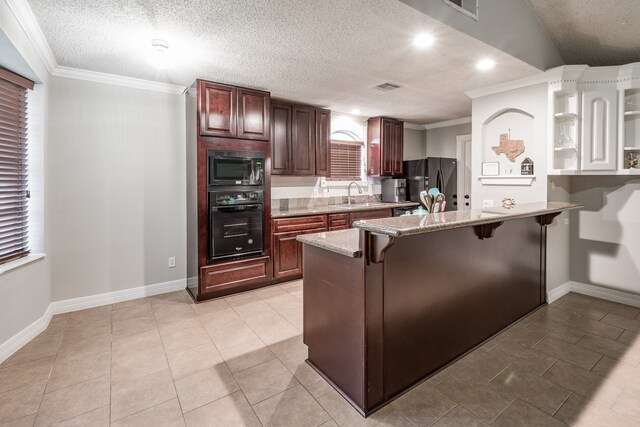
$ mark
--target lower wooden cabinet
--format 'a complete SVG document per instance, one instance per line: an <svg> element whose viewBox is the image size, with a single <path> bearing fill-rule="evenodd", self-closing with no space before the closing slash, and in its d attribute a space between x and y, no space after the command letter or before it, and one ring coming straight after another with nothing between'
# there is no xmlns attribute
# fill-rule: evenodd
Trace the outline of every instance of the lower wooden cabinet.
<svg viewBox="0 0 640 427"><path fill-rule="evenodd" d="M200 293L210 297L226 295L232 293L253 288L253 285L264 283L269 277L269 256L265 256L250 259L226 262L221 264L202 267L200 270Z"/></svg>
<svg viewBox="0 0 640 427"><path fill-rule="evenodd" d="M273 280L278 281L292 280L303 277L303 245L296 239L298 235L348 229L354 221L361 219L383 218L392 216L392 209L380 209L378 210L362 211L347 213L340 213L324 215L314 215L273 219L272 230Z"/></svg>

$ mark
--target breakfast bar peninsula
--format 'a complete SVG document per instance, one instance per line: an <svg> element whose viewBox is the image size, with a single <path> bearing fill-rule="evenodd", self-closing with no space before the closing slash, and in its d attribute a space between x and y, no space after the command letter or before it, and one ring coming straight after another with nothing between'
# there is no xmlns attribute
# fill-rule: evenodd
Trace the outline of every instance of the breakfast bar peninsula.
<svg viewBox="0 0 640 427"><path fill-rule="evenodd" d="M307 361L359 411L366 416L522 317L546 303L546 253L547 227L562 211L582 207L575 204L555 202L521 204L511 209L497 208L357 221L353 229L299 236L298 240L304 243L304 341L309 351Z"/></svg>

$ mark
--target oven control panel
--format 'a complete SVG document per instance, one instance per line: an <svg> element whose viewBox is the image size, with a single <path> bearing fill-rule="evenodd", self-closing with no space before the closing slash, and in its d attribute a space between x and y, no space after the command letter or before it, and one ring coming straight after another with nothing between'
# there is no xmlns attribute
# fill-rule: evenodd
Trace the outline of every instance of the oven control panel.
<svg viewBox="0 0 640 427"><path fill-rule="evenodd" d="M220 191L210 193L212 205L234 205L252 203L262 203L263 199L263 191Z"/></svg>

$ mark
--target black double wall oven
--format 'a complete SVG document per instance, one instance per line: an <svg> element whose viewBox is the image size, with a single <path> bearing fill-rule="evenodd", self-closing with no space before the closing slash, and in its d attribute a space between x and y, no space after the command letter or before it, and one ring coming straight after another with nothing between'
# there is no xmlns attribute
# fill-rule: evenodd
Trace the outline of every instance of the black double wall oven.
<svg viewBox="0 0 640 427"><path fill-rule="evenodd" d="M223 259L254 254L264 254L264 154L259 152L229 151L208 150L207 155L209 226L208 230L209 260Z"/></svg>

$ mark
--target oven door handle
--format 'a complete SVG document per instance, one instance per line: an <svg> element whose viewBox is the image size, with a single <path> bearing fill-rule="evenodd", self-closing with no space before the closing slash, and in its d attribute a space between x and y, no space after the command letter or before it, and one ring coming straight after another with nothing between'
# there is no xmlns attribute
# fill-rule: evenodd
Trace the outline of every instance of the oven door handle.
<svg viewBox="0 0 640 427"><path fill-rule="evenodd" d="M250 205L227 206L214 206L211 208L212 212L232 212L236 211L239 212L251 210L256 210L264 208L261 204L248 204Z"/></svg>

